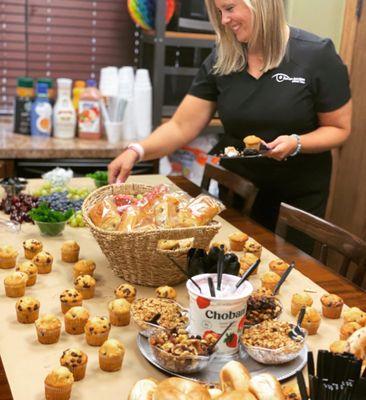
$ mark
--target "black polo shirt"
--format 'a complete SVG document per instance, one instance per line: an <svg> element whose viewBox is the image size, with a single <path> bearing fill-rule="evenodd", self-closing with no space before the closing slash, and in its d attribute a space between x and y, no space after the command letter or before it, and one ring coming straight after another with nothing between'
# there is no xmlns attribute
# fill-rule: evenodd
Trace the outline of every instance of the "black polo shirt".
<svg viewBox="0 0 366 400"><path fill-rule="evenodd" d="M315 35L296 28L291 28L289 41L285 57L279 67L266 72L257 80L245 70L225 76L214 75L212 69L215 62L215 49L203 63L190 89L189 94L217 103L217 109L225 130L225 134L217 149L221 150L228 145L242 147L242 141L245 136L254 134L267 142L273 141L277 136L295 133L299 135L313 131L319 127L317 114L336 110L345 104L350 98L349 82L347 69L338 55L331 40L319 38ZM327 152L313 154L300 154L281 162L266 158L224 161L223 165L227 168L249 178L260 187L272 187L276 190L283 190L291 196L312 191L327 190L329 184L331 169L331 153Z"/></svg>

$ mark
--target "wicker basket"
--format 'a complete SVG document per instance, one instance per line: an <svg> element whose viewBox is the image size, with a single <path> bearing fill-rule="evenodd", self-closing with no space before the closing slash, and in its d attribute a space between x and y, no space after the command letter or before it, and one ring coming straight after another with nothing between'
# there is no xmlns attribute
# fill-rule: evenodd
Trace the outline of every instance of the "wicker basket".
<svg viewBox="0 0 366 400"><path fill-rule="evenodd" d="M82 211L84 219L109 262L110 266L117 274L130 283L147 286L175 285L185 280L185 276L166 255L178 262L184 269L186 265L186 257L188 249L177 250L165 252L157 249L158 241L162 239L177 240L189 238L194 238L193 246L199 248L207 248L210 242L220 229L221 225L218 221L212 221L209 225L196 227L165 229L143 232L134 232L126 233L115 231L105 231L95 226L88 216L88 212L93 205L107 195L124 194L142 194L150 190L151 186L139 184L106 185L94 191L84 200Z"/></svg>

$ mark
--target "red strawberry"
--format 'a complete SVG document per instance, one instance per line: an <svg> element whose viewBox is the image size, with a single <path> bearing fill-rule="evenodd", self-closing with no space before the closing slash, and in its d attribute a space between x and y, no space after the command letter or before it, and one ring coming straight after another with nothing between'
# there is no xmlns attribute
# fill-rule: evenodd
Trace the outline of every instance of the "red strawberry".
<svg viewBox="0 0 366 400"><path fill-rule="evenodd" d="M233 348L235 348L237 346L238 342L238 338L237 334L233 333L229 333L231 334L227 334L227 335L224 340L224 341L228 347Z"/></svg>
<svg viewBox="0 0 366 400"><path fill-rule="evenodd" d="M198 296L196 300L198 307L201 309L207 308L210 304L210 300L207 299L202 297Z"/></svg>

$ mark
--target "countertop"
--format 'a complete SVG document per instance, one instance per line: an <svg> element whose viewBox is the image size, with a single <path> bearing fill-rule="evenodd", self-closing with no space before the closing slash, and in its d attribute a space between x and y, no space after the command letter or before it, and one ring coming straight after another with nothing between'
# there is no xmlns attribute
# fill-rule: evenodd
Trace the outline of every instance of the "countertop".
<svg viewBox="0 0 366 400"><path fill-rule="evenodd" d="M105 139L98 140L68 139L44 138L11 133L2 131L0 135L0 159L27 159L74 158L113 158L119 155L127 143L122 141L116 144L111 144Z"/></svg>

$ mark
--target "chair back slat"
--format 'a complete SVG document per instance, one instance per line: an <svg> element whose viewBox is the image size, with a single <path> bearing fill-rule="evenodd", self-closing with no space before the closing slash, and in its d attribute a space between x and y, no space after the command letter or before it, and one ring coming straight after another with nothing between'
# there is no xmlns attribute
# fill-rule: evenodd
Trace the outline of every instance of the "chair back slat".
<svg viewBox="0 0 366 400"><path fill-rule="evenodd" d="M205 166L203 177L201 183L201 188L202 188L208 191L211 180L215 180L219 184L228 189L228 191L223 200L227 205L231 206L233 203L234 194L239 195L244 201L242 212L248 214L253 206L258 190L254 184L243 177L239 175L227 170L221 166L208 162Z"/></svg>
<svg viewBox="0 0 366 400"><path fill-rule="evenodd" d="M321 245L319 259L323 264L325 264L327 263L328 255L328 248L327 244L322 243Z"/></svg>
<svg viewBox="0 0 366 400"><path fill-rule="evenodd" d="M319 258L317 257L321 262L326 263L328 249L332 249L343 256L342 264L339 273L345 277L348 273L350 262L354 263L358 266L357 273L353 276L352 281L357 284L362 281L366 273L366 267L365 263L366 255L366 242L360 238L341 228L325 220L297 208L281 202L280 212L276 228L276 233L283 237L287 237L281 233L284 233L284 226L288 226L304 233L313 239L321 243L322 245Z"/></svg>

